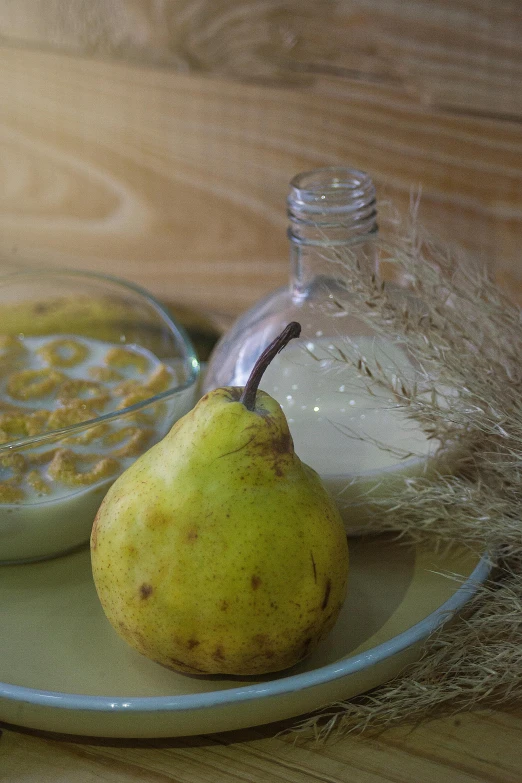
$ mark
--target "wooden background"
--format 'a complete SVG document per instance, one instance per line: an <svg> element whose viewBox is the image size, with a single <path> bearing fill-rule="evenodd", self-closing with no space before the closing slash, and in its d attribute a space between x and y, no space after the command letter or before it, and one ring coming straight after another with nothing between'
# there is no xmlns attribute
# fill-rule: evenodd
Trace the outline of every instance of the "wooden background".
<svg viewBox="0 0 522 783"><path fill-rule="evenodd" d="M288 180L297 172L318 166L342 163L367 170L375 179L380 197L406 212L412 188L422 188L421 219L434 231L486 261L522 302L522 1L513 0L0 0L0 259L5 267L27 264L83 267L122 275L175 302L230 318L287 277L285 199ZM0 780L23 783L113 781L220 781L365 783L518 782L522 779L522 712L467 715L435 721L410 734L409 728L390 730L378 739L348 738L325 749L295 746L291 738L277 737L278 726L204 738L140 743L91 741L67 742L6 728L0 742Z"/></svg>
<svg viewBox="0 0 522 783"><path fill-rule="evenodd" d="M5 263L69 265L122 274L179 303L236 314L287 277L285 198L288 180L298 171L341 162L367 170L375 178L380 198L406 212L412 188L423 188L421 219L447 241L459 243L490 264L511 288L522 282L522 3L516 0L135 0L0 0L0 253Z"/></svg>

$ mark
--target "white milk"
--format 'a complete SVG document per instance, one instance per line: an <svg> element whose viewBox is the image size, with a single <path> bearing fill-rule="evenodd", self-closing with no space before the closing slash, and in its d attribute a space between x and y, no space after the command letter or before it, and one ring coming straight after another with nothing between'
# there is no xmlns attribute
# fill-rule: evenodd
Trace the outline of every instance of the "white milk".
<svg viewBox="0 0 522 783"><path fill-rule="evenodd" d="M302 344L292 342L273 360L263 377L260 387L277 399L285 412L298 456L318 472L341 512L348 533L363 532L368 516L367 501L379 496L385 496L396 482L408 477L421 475L428 469L438 444L428 439L417 422L409 417L392 393L368 380L368 376L352 365L334 359L337 347L353 358L362 353L371 368L377 360L389 379L414 377L413 367L400 347L378 338L360 337L353 340L354 346L341 339L320 339L305 344L316 358L310 355Z"/></svg>
<svg viewBox="0 0 522 783"><path fill-rule="evenodd" d="M94 517L105 494L118 475L135 461L136 457L120 457L118 472L91 485L75 488L66 485L57 480L50 481L43 466L40 471L42 477L50 486L50 494L41 496L24 482L25 499L18 503L0 503L0 563L41 559L69 550L87 541ZM165 410L149 423L154 432L146 448L162 438L177 419L189 411L194 401L194 387L163 400ZM70 368L59 368L71 378L89 378L89 367L104 365L105 353L114 346L106 342L74 336L74 340L88 346L88 356L81 364ZM111 448L100 439L86 445L57 442L36 448L32 453L44 452L57 447L72 449L78 454L95 454L100 457L111 456ZM53 410L58 406L53 395L23 402L10 398L6 388L6 377L0 380L0 399L24 408ZM46 365L36 352L43 344L63 335L40 338L25 338L24 342L29 352L24 358L23 368L37 369ZM150 352L133 345L126 346L144 355L148 359L147 378L162 362ZM131 367L119 371L128 379L144 380L143 376ZM119 417L111 426L111 432L134 423ZM113 411L120 400L109 401L102 413ZM169 365L176 385L181 379L177 367ZM0 481L4 472L10 473L0 468ZM100 384L108 388L112 384Z"/></svg>
<svg viewBox="0 0 522 783"><path fill-rule="evenodd" d="M93 520L106 492L117 476L113 476L103 482L76 490L71 490L31 503L9 504L0 504L0 564L23 561L40 560L60 553L64 553L88 541Z"/></svg>

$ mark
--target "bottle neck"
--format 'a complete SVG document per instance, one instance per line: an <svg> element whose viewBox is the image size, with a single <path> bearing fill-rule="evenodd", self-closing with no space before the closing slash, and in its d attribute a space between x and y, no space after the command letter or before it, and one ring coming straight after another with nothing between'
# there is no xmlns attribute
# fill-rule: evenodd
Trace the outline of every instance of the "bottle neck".
<svg viewBox="0 0 522 783"><path fill-rule="evenodd" d="M339 289L343 288L342 260L355 257L361 268L371 273L375 271L377 263L375 241L378 232L375 189L370 178L363 172L342 167L333 167L300 174L292 181L287 203L289 223L288 236L290 241L292 297L297 300L308 298L319 286Z"/></svg>

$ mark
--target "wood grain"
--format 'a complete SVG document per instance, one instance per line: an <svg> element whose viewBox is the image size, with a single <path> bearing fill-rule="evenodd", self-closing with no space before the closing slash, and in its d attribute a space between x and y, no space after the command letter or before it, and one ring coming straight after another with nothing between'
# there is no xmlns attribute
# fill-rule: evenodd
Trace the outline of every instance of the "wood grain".
<svg viewBox="0 0 522 783"><path fill-rule="evenodd" d="M290 729L291 723L222 734L158 741L73 740L6 728L0 741L0 780L19 783L86 783L107 779L114 783L157 783L171 781L178 783L229 783L236 780L251 783L406 783L479 783L519 783L522 764L522 747L519 740L522 727L522 714L479 713L432 721L416 729L391 729L376 737L349 737L320 746L310 742L296 742L294 733L278 737L278 731Z"/></svg>
<svg viewBox="0 0 522 783"><path fill-rule="evenodd" d="M459 242L514 283L522 279L519 248L522 241L522 125L488 118L456 116L421 105L394 86L343 82L325 77L309 88L278 88L244 84L152 68L0 47L0 77L4 99L0 122L2 160L0 198L0 249L6 262L66 265L113 272L146 285L155 293L190 306L237 313L287 278L284 201L289 177L308 168L342 162L365 169L375 177L381 199L391 199L399 210L407 211L412 186L423 190L421 218L449 241Z"/></svg>
<svg viewBox="0 0 522 783"><path fill-rule="evenodd" d="M371 83L393 83L425 104L464 111L522 117L522 8L516 0L321 0L309 0L110 0L0 0L0 35L5 41L36 47L47 47L88 56L120 59L175 68L285 84L308 84L321 74L332 74L341 79L357 79Z"/></svg>

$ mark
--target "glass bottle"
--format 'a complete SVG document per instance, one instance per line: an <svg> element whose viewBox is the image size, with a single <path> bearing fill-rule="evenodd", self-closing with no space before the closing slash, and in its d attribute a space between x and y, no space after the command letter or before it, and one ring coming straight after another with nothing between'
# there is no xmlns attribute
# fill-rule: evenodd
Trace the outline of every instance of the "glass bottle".
<svg viewBox="0 0 522 783"><path fill-rule="evenodd" d="M339 258L345 248L355 253L360 264L370 272L376 269L375 240L377 236L376 194L372 179L364 172L342 167L330 167L299 174L291 181L287 204L289 222L288 235L290 246L290 283L271 293L242 315L218 343L212 353L204 386L205 391L224 385L244 385L257 358L290 320L298 321L302 326L301 341L340 332L341 325L332 321L332 313L339 313L335 301L349 297L339 264ZM345 335L367 329L348 315L341 329Z"/></svg>
<svg viewBox="0 0 522 783"><path fill-rule="evenodd" d="M260 354L291 320L300 322L302 329L300 340L294 340L270 363L260 387L277 399L285 412L298 456L320 474L323 482L337 502L349 533L363 532L368 526L369 501L389 491L391 483L425 471L434 448L417 423L408 418L388 389L381 386L370 387L368 379L357 367L359 358L377 362L385 372L411 376L414 368L396 340L379 337L364 321L350 314L350 291L343 274L342 255L349 252L366 274L378 273L376 192L371 177L361 171L343 167L330 167L299 174L291 182L287 203L290 249L290 283L267 296L239 318L213 349L203 391L222 386L243 386ZM340 356L349 357L352 361L339 361Z"/></svg>

